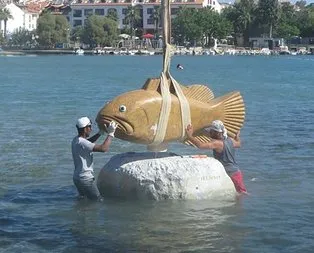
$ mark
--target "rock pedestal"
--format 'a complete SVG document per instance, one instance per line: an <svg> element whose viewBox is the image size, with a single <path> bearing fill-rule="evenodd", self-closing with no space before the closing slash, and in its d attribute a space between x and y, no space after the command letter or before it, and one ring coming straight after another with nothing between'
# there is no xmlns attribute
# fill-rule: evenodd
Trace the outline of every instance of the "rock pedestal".
<svg viewBox="0 0 314 253"><path fill-rule="evenodd" d="M151 199L155 200L168 199L209 199L213 197L232 196L236 194L234 186L229 176L227 175L223 166L219 161L213 158L205 156L181 156L171 153L156 153L152 152L138 153L130 152L116 155L111 158L100 171L97 182L98 187L102 195L132 199Z"/></svg>

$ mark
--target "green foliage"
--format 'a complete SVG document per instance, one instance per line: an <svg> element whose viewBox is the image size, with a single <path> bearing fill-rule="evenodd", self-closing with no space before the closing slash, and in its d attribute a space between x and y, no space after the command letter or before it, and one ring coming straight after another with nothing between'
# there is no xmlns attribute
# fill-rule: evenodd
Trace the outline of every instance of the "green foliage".
<svg viewBox="0 0 314 253"><path fill-rule="evenodd" d="M47 47L50 48L54 48L55 44L58 43L67 43L69 39L69 24L67 20L64 16L58 15L53 15L49 13L45 13L39 17L37 24L37 33L39 37L38 40L41 46Z"/></svg>
<svg viewBox="0 0 314 253"><path fill-rule="evenodd" d="M1 9L0 10L0 21L2 21L3 19L4 23L4 38L6 38L7 32L7 22L9 19L13 19L13 16L11 14L10 10L9 10L5 8Z"/></svg>
<svg viewBox="0 0 314 253"><path fill-rule="evenodd" d="M150 15L150 19L154 20L155 36L157 39L158 35L158 29L161 19L161 6L154 6L152 14Z"/></svg>
<svg viewBox="0 0 314 253"><path fill-rule="evenodd" d="M30 46L35 43L35 40L33 39L35 34L30 32L24 28L18 28L20 29L16 29L12 34L9 43L12 46L16 46L21 47Z"/></svg>
<svg viewBox="0 0 314 253"><path fill-rule="evenodd" d="M85 44L89 44L92 47L101 46L99 45L108 46L112 46L118 35L118 28L117 22L112 19L107 17L103 17L95 15L90 15L92 16L89 16L85 24L85 26L82 33L82 40Z"/></svg>
<svg viewBox="0 0 314 253"><path fill-rule="evenodd" d="M196 9L188 8L182 8L172 23L172 34L174 38L176 43L183 45L187 42L190 45L194 46L198 44L209 46L213 38L220 39L225 38L232 30L232 26L230 22L211 8Z"/></svg>
<svg viewBox="0 0 314 253"><path fill-rule="evenodd" d="M133 36L134 34L134 30L140 25L137 23L141 20L140 11L139 7L136 4L135 6L131 5L129 5L126 11L125 18L128 23L129 23L129 27L130 31L129 33Z"/></svg>
<svg viewBox="0 0 314 253"><path fill-rule="evenodd" d="M4 35L3 37L1 33L0 35L0 45L1 45L5 44L5 40L6 41L4 37Z"/></svg>
<svg viewBox="0 0 314 253"><path fill-rule="evenodd" d="M71 30L70 37L71 41L77 42L82 41L84 30L85 29L81 26L77 26L75 27Z"/></svg>
<svg viewBox="0 0 314 253"><path fill-rule="evenodd" d="M288 39L294 36L298 36L300 33L300 31L298 27L297 17L293 5L289 3L282 3L281 5L279 19L277 27L274 33L277 37L280 37Z"/></svg>
<svg viewBox="0 0 314 253"><path fill-rule="evenodd" d="M116 11L109 10L108 13L107 17L117 22L119 19L118 15Z"/></svg>
<svg viewBox="0 0 314 253"><path fill-rule="evenodd" d="M175 42L182 45L186 42L189 44L195 45L196 41L200 40L202 37L202 30L198 23L199 23L198 17L197 12L198 14L198 10L190 8L182 8L179 12L176 17L173 21L172 24L172 32Z"/></svg>
<svg viewBox="0 0 314 253"><path fill-rule="evenodd" d="M258 4L257 13L260 24L265 25L268 27L269 36L271 39L273 31L274 27L277 25L279 18L279 4L278 0L259 0Z"/></svg>

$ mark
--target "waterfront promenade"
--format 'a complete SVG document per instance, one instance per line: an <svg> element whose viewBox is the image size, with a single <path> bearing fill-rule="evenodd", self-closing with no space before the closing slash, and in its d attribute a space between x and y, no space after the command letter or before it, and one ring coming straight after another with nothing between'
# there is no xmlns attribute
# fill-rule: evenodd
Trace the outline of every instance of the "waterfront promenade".
<svg viewBox="0 0 314 253"><path fill-rule="evenodd" d="M296 48L288 49L288 47L271 50L267 48L256 49L252 49L240 47L219 47L213 48L191 47L190 48L177 46L173 48L173 55L267 55L307 55L314 54L314 50L304 48ZM69 55L73 54L86 55L162 55L162 48L153 49L155 48L144 49L144 48L139 49L115 48L111 47L109 48L83 49L78 50L70 49L14 49L0 50L0 55Z"/></svg>

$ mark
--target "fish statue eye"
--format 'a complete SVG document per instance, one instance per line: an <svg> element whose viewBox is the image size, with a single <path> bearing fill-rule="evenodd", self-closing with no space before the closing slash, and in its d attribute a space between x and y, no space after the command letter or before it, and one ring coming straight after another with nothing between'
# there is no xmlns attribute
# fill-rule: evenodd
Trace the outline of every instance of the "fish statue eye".
<svg viewBox="0 0 314 253"><path fill-rule="evenodd" d="M120 105L119 110L121 112L126 112L126 106L124 105Z"/></svg>

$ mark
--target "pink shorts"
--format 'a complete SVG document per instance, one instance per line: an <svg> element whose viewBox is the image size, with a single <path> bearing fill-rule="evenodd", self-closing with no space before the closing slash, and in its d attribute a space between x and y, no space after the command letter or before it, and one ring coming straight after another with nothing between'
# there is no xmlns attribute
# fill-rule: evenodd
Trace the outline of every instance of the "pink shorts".
<svg viewBox="0 0 314 253"><path fill-rule="evenodd" d="M233 181L235 188L238 193L247 193L246 187L245 186L243 180L242 172L240 170L234 173L230 176L232 181Z"/></svg>

